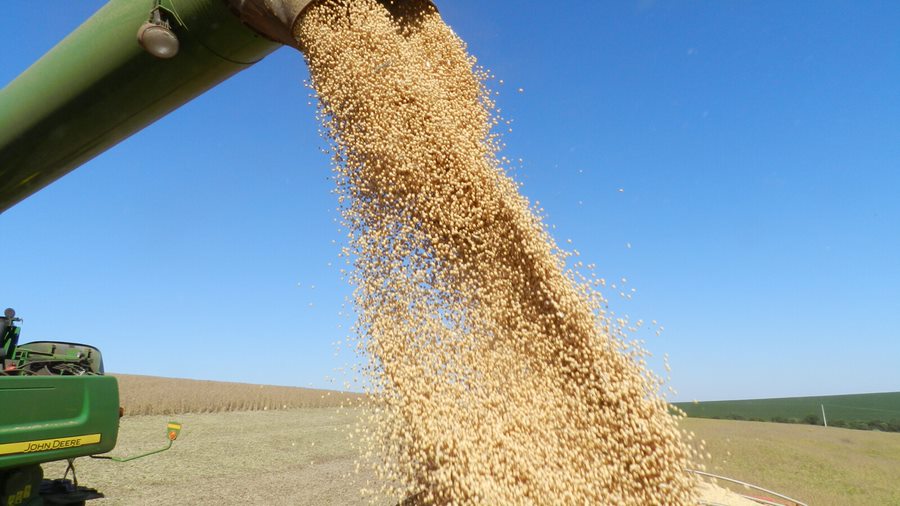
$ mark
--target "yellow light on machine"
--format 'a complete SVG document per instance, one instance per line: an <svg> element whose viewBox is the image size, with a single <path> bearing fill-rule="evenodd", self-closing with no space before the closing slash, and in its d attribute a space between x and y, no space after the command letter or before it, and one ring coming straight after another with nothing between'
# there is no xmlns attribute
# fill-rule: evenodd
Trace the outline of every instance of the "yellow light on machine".
<svg viewBox="0 0 900 506"><path fill-rule="evenodd" d="M167 425L167 434L170 441L176 440L179 434L182 427L181 423L173 422L169 422Z"/></svg>

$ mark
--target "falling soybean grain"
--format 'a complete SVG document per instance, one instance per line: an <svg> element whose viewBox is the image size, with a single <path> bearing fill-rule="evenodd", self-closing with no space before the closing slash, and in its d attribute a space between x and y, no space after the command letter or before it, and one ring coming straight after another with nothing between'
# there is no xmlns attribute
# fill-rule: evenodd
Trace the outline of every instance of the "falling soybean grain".
<svg viewBox="0 0 900 506"><path fill-rule="evenodd" d="M388 9L374 0L328 0L311 5L294 30L307 59L319 105L319 117L330 142L344 226L349 230L348 248L357 317L355 331L369 363L365 369L375 407L362 435L382 483L376 492L389 496L415 497L424 504L694 504L696 484L683 470L694 457L658 392L659 381L641 364L643 353L609 331L611 321L602 308L603 300L578 273L565 269L566 258L506 170L493 129L498 122L486 77L462 42L426 1L410 1Z"/></svg>

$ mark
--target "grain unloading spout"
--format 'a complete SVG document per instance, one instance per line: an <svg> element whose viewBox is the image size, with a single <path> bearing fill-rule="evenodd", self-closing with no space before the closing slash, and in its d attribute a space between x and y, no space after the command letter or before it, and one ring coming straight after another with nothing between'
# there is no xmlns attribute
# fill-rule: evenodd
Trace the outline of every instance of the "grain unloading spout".
<svg viewBox="0 0 900 506"><path fill-rule="evenodd" d="M293 34L294 27L306 8L319 0L228 0L232 8L240 17L243 22L265 36L286 45L300 48ZM389 9L393 9L407 3L411 0L378 0ZM412 0L430 4L434 8L434 4L429 0Z"/></svg>
<svg viewBox="0 0 900 506"><path fill-rule="evenodd" d="M294 24L313 0L112 0L12 82L0 90L0 213L238 72L244 70L284 44L298 46L291 35ZM389 8L417 0L382 0Z"/></svg>
<svg viewBox="0 0 900 506"><path fill-rule="evenodd" d="M255 30L276 41L289 46L296 46L296 42L293 36L293 26L307 6L315 0L229 0L232 9L237 12L243 22Z"/></svg>

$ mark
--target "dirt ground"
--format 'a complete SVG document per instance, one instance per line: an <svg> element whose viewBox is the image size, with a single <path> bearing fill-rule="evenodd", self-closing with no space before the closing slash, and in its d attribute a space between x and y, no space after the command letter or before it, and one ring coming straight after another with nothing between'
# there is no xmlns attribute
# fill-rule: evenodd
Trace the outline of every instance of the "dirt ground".
<svg viewBox="0 0 900 506"><path fill-rule="evenodd" d="M189 504L196 505L266 504L271 505L361 505L370 503L358 492L372 476L354 473L355 453L344 434L358 419L359 411L330 408L310 408L278 411L232 412L179 415L174 417L153 415L127 416L122 419L118 446L111 455L128 456L152 450L165 445L166 422L172 418L184 424L181 435L170 451L125 463L118 463L106 460L78 459L76 466L80 483L97 489L106 495L105 499L89 502L92 506ZM728 438L732 449L737 449L735 432L734 421L688 421L690 428L708 441L718 461ZM741 506L751 504L714 487L704 486L705 504ZM44 466L48 478L62 477L66 465L54 463ZM777 434L793 427L765 423L763 429ZM732 474L724 473L754 482L754 476ZM383 501L379 504L396 504L396 501ZM817 502L809 504L850 504Z"/></svg>

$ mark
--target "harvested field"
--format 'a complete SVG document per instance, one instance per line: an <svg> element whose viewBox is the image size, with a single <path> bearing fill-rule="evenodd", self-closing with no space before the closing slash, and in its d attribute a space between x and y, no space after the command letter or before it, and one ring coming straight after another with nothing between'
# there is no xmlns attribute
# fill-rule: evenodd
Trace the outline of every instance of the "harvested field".
<svg viewBox="0 0 900 506"><path fill-rule="evenodd" d="M128 415L150 415L228 412L233 411L276 410L302 408L337 407L349 401L360 399L361 395L349 393L304 388L168 378L135 375L113 374L119 382L120 394L120 404Z"/></svg>
<svg viewBox="0 0 900 506"><path fill-rule="evenodd" d="M331 408L309 408L275 411L196 413L177 416L126 416L122 419L118 445L112 455L122 456L138 454L162 446L165 441L164 432L166 421L173 419L184 423L181 435L171 451L126 463L119 463L85 458L76 460L80 484L97 488L108 497L96 506L131 506L184 504L209 505L256 504L279 505L364 505L370 502L359 494L362 487L370 486L374 476L361 469L357 474L355 464L358 454L345 435L365 416L361 411ZM728 422L711 421L709 426L691 427L717 447L720 442L717 438L732 428ZM702 497L732 506L747 504L715 488L705 487ZM46 477L61 477L65 468L64 462L44 465ZM791 476L791 469L776 466L773 472ZM822 501L811 504L860 504ZM390 500L376 504L397 504ZM867 504L892 504L874 501ZM189 386L203 383L188 381Z"/></svg>
<svg viewBox="0 0 900 506"><path fill-rule="evenodd" d="M243 504L336 506L366 504L359 492L368 477L353 473L356 454L347 443L346 432L358 418L357 413L329 407L265 412L227 412L165 416L125 416L121 421L119 443L112 455L122 456L138 454L164 445L166 421L173 419L184 423L181 435L168 452L125 463L117 463L105 460L78 459L77 468L80 483L96 488L108 497L93 503L97 506L194 505L239 505ZM65 468L64 462L44 466L46 477L61 477Z"/></svg>
<svg viewBox="0 0 900 506"><path fill-rule="evenodd" d="M900 467L900 434L804 425L777 424L761 422L697 419L689 418L681 421L682 428L696 432L698 438L704 439L713 458L706 464L710 472L746 481L787 495L816 506L893 505L900 504L900 488L897 484L897 471Z"/></svg>

